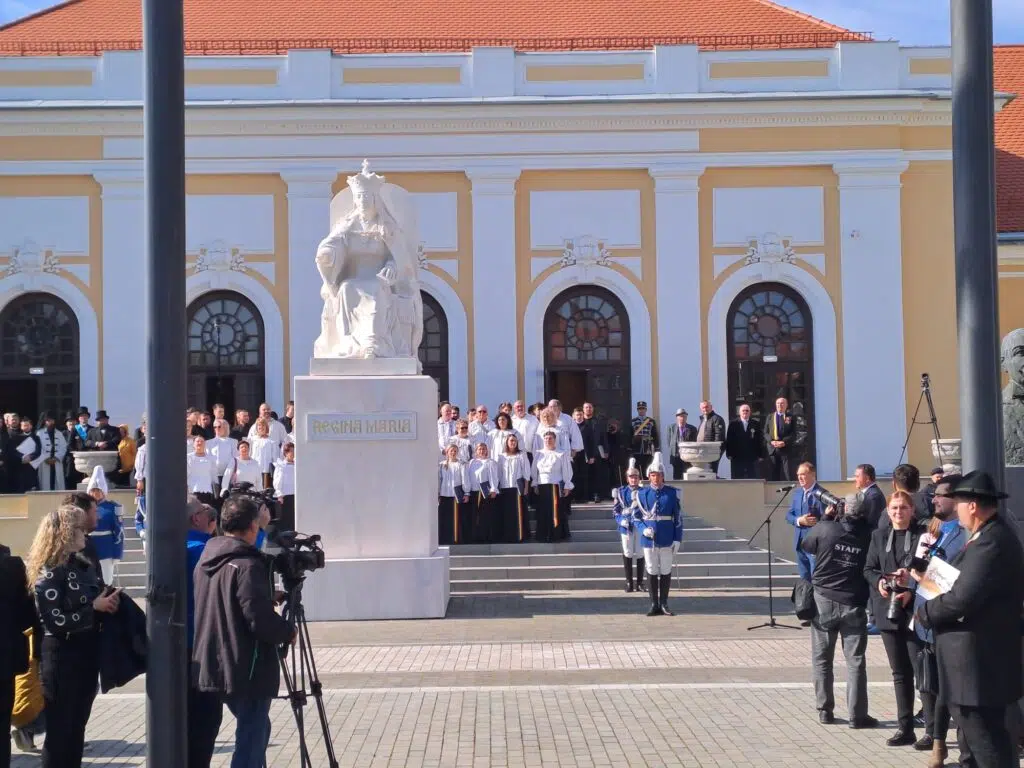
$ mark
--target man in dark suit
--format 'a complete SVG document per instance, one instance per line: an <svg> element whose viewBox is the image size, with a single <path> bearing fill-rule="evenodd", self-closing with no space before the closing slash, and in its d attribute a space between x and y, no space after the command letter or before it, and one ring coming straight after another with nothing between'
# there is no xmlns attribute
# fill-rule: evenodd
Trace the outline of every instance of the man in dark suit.
<svg viewBox="0 0 1024 768"><path fill-rule="evenodd" d="M685 409L679 408L675 414L675 423L669 426L666 432L665 446L670 455L670 460L673 470L673 480L680 480L690 465L679 457L678 442L695 442L697 438L697 428L687 423L688 414Z"/></svg>
<svg viewBox="0 0 1024 768"><path fill-rule="evenodd" d="M795 431L792 418L787 412L788 402L785 397L779 397L776 401L775 410L764 425L764 433L769 464L768 481L787 481L792 479L790 464L790 457L793 443L795 439Z"/></svg>
<svg viewBox="0 0 1024 768"><path fill-rule="evenodd" d="M604 470L609 453L608 449L607 428L595 415L594 406L590 403L585 403L582 409L583 419L579 424L580 432L584 447L583 452L585 456L585 489L586 497L584 501L599 501L604 483Z"/></svg>
<svg viewBox="0 0 1024 768"><path fill-rule="evenodd" d="M983 768L999 768L1018 765L1016 745L1007 726L1007 712L1022 697L1021 608L1024 601L1024 552L1013 525L998 513L998 502L1006 497L987 473L977 470L965 475L951 490L960 524L971 538L950 564L960 572L951 590L922 604L915 614L923 626L934 631L939 674L939 684L960 731L961 765Z"/></svg>
<svg viewBox="0 0 1024 768"><path fill-rule="evenodd" d="M11 727L11 718L14 702L14 678L27 670L29 665L28 642L24 632L38 623L34 601L28 590L25 566L20 558L12 556L8 548L0 544L0 647L0 738L0 766L9 766L11 758L10 735Z"/></svg>
<svg viewBox="0 0 1024 768"><path fill-rule="evenodd" d="M726 426L724 418L715 412L710 401L703 401L700 405L702 416L697 431L696 441L719 443L724 451ZM710 469L717 475L720 459L710 463Z"/></svg>
<svg viewBox="0 0 1024 768"><path fill-rule="evenodd" d="M757 462L761 458L764 445L760 422L751 417L751 407L745 403L739 407L739 418L730 423L727 430L725 444L725 454L731 463L731 479L757 479Z"/></svg>
<svg viewBox="0 0 1024 768"><path fill-rule="evenodd" d="M876 483L876 471L872 464L861 464L856 467L854 475L854 484L856 489L864 494L864 500L862 506L862 516L870 523L873 528L880 528L885 526L880 522L883 518L888 521L886 496Z"/></svg>

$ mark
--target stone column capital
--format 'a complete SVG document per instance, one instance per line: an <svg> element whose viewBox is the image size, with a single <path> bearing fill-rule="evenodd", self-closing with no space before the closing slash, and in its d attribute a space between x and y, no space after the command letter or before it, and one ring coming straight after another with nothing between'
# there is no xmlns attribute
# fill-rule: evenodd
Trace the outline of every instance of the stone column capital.
<svg viewBox="0 0 1024 768"><path fill-rule="evenodd" d="M521 174L521 168L496 165L489 166L470 166L465 169L465 173L472 183L472 194L477 195L481 194L490 195L510 195L514 193L516 182Z"/></svg>
<svg viewBox="0 0 1024 768"><path fill-rule="evenodd" d="M329 198L333 196L333 186L338 176L338 171L330 168L313 167L303 168L283 168L278 174L288 186L287 195L289 199L298 198Z"/></svg>
<svg viewBox="0 0 1024 768"><path fill-rule="evenodd" d="M699 190L699 179L706 169L706 164L697 162L690 163L665 163L652 165L648 169L648 173L654 180L656 193L667 192L671 193L690 192L695 192Z"/></svg>

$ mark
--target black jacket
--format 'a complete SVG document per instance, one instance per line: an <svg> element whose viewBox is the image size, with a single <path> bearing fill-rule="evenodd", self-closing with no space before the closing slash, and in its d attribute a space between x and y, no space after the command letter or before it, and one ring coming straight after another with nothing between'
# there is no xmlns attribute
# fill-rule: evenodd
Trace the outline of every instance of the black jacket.
<svg viewBox="0 0 1024 768"><path fill-rule="evenodd" d="M608 454L608 450L607 429L595 418L585 419L579 426L584 448L583 452L586 459L597 459L601 458L599 449L604 448L606 455Z"/></svg>
<svg viewBox="0 0 1024 768"><path fill-rule="evenodd" d="M1012 525L997 515L980 529L950 564L961 572L950 591L923 604L916 614L925 627L934 630L941 688L948 702L962 706L1001 707L1017 702L1022 696L1021 611L1024 600L1024 551Z"/></svg>
<svg viewBox="0 0 1024 768"><path fill-rule="evenodd" d="M0 546L0 678L8 680L28 670L28 643L24 631L37 625L37 615L33 599L28 590L26 571L23 561L19 557L11 556L8 548Z"/></svg>
<svg viewBox="0 0 1024 768"><path fill-rule="evenodd" d="M148 645L146 615L138 605L126 594L122 592L119 599L119 606L117 612L104 618L99 647L100 661L100 685L103 693L126 684L136 677L146 672Z"/></svg>
<svg viewBox="0 0 1024 768"><path fill-rule="evenodd" d="M267 557L253 547L234 537L223 536L211 539L207 544L194 573L195 615L195 632L193 656L193 677L200 690L256 698L271 698L277 695L279 684L279 668L277 646L287 643L292 635L291 625L274 610L272 576Z"/></svg>
<svg viewBox="0 0 1024 768"><path fill-rule="evenodd" d="M704 435L704 442L715 442L724 443L726 435L726 426L724 418L718 414L712 411L707 417L701 416L702 423L706 419L707 423ZM698 424L697 428L699 434L700 425Z"/></svg>
<svg viewBox="0 0 1024 768"><path fill-rule="evenodd" d="M889 524L889 520L887 512L887 500L885 494L877 484L874 483L863 492L864 496L864 502L862 508L862 514L872 527L879 528L886 528Z"/></svg>
<svg viewBox="0 0 1024 768"><path fill-rule="evenodd" d="M778 425L778 440L786 444L780 448L772 447L771 442L776 439L774 436L776 427L775 422L777 412L773 410L770 414L766 414L763 429L766 450L769 457L777 453L787 454L795 441L796 436L794 420L790 414L785 414Z"/></svg>
<svg viewBox="0 0 1024 768"><path fill-rule="evenodd" d="M736 419L729 424L726 434L725 447L725 454L731 460L754 461L762 457L764 446L762 431L759 420L751 418L748 422L746 430L741 419Z"/></svg>
<svg viewBox="0 0 1024 768"><path fill-rule="evenodd" d="M811 580L816 593L843 605L865 608L868 599L867 584L864 578L864 569L867 558L872 529L864 518L843 518L839 521L822 520L814 526L801 542L802 549L816 558Z"/></svg>
<svg viewBox="0 0 1024 768"><path fill-rule="evenodd" d="M103 450L112 451L116 450L121 440L120 429L109 424L96 426L89 430L86 445L91 450ZM106 445L101 449L97 447L101 443Z"/></svg>
<svg viewBox="0 0 1024 768"><path fill-rule="evenodd" d="M71 555L67 562L42 572L34 585L35 596L45 634L62 638L68 635L77 635L98 631L99 618L94 611L93 602L102 592L102 582L96 570L83 551Z"/></svg>
<svg viewBox="0 0 1024 768"><path fill-rule="evenodd" d="M868 588L876 627L882 631L894 631L907 625L913 608L913 601L909 603L898 626L887 618L889 599L882 597L878 590L878 585L883 575L893 573L901 568L907 568L916 552L919 539L926 529L924 524L913 519L905 537L894 536L891 548L889 546L889 535L895 533L891 528L883 530L875 529L872 534L864 575Z"/></svg>

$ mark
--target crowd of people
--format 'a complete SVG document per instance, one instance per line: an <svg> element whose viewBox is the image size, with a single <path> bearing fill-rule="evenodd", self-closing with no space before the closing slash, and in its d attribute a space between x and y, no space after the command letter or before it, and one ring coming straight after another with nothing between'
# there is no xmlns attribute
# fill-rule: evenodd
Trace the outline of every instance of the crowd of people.
<svg viewBox="0 0 1024 768"><path fill-rule="evenodd" d="M880 634L890 666L897 704L897 730L885 743L930 752L928 768L940 768L948 755L947 737L951 716L957 725L961 767L1000 768L1018 764L1019 702L1022 696L1022 603L1024 599L1024 554L1013 523L999 513L999 502L1006 497L985 472L975 471L963 476L935 471L929 488L920 489L918 469L908 464L896 468L888 500L877 485L871 465L857 467L857 491L836 505L821 495L812 464L803 463L797 471L799 485L787 517L794 526L804 585L793 591L799 614L811 627L815 693L819 722L834 724L833 660L836 643L841 640L847 667L847 704L850 728L874 728L880 724L869 713L865 655L869 633ZM923 708L916 717L914 707L918 694ZM919 739L914 728L922 724L925 732Z"/></svg>

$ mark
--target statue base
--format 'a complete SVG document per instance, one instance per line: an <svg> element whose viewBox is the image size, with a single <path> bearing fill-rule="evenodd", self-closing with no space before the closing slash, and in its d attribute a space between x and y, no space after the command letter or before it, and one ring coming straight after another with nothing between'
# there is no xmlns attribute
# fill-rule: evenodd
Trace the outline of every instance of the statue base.
<svg viewBox="0 0 1024 768"><path fill-rule="evenodd" d="M436 382L428 376L351 373L347 375L316 375L295 377L296 497L296 529L304 533L321 535L327 566L310 574L303 594L307 617L313 621L416 618L439 618L445 616L450 590L448 549L438 547L437 492L438 452L436 422L438 392ZM316 363L353 368L419 362L414 360L374 360L318 359Z"/></svg>
<svg viewBox="0 0 1024 768"><path fill-rule="evenodd" d="M404 376L409 375L414 376L422 373L419 358L319 358L315 357L310 359L310 375L315 376Z"/></svg>
<svg viewBox="0 0 1024 768"><path fill-rule="evenodd" d="M717 480L717 475L708 468L693 465L684 472L683 481L702 481Z"/></svg>

